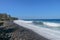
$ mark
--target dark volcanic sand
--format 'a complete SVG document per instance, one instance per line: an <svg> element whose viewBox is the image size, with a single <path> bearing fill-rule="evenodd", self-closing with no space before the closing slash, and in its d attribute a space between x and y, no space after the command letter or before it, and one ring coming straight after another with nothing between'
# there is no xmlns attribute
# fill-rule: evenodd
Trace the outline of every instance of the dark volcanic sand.
<svg viewBox="0 0 60 40"><path fill-rule="evenodd" d="M9 32L9 35L12 37L8 40L49 40L45 38L40 35L39 35L31 30L29 29L23 28L23 27L16 24L12 22L8 23L9 26L4 29L9 29L10 34ZM13 29L13 31L10 30Z"/></svg>

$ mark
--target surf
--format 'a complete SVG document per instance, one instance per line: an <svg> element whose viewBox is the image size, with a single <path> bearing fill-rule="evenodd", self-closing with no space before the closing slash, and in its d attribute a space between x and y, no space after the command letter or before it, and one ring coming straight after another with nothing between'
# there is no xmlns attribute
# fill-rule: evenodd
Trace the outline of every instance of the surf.
<svg viewBox="0 0 60 40"><path fill-rule="evenodd" d="M43 25L49 27L60 27L60 23L50 22L38 21L33 21L33 24L38 25Z"/></svg>
<svg viewBox="0 0 60 40"><path fill-rule="evenodd" d="M60 23L56 23L50 22L43 22L43 24L48 26L49 27L60 27Z"/></svg>

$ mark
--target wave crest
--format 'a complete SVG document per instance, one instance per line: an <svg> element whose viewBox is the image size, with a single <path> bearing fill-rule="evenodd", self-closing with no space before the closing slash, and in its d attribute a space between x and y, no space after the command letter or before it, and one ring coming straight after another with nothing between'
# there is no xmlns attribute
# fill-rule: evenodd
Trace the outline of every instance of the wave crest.
<svg viewBox="0 0 60 40"><path fill-rule="evenodd" d="M43 22L43 24L51 27L60 27L60 24L58 23L47 22Z"/></svg>
<svg viewBox="0 0 60 40"><path fill-rule="evenodd" d="M32 23L39 25L44 25L48 27L60 27L60 23L48 22L36 21L35 21Z"/></svg>

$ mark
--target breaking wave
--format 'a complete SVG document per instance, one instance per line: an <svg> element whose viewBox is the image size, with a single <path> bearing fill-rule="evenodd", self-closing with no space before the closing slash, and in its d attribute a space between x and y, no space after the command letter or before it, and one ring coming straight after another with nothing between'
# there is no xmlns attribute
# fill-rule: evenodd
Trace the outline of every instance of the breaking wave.
<svg viewBox="0 0 60 40"><path fill-rule="evenodd" d="M40 25L42 25L40 24L45 25L49 27L60 27L60 23L48 22L44 22L36 21L32 23Z"/></svg>
<svg viewBox="0 0 60 40"><path fill-rule="evenodd" d="M60 27L60 23L56 23L48 22L43 22L43 24L48 26L55 27Z"/></svg>
<svg viewBox="0 0 60 40"><path fill-rule="evenodd" d="M38 25L44 25L48 27L60 27L60 23L49 22L39 21L28 21L20 20L21 22L33 24Z"/></svg>

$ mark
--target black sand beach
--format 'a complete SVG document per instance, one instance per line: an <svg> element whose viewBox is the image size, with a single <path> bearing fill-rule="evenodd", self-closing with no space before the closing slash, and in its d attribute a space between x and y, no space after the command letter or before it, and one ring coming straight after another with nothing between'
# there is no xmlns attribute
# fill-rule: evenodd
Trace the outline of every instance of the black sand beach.
<svg viewBox="0 0 60 40"><path fill-rule="evenodd" d="M49 40L45 38L40 35L39 35L31 30L29 29L23 28L23 27L16 24L12 22L8 22L8 25L10 25L6 27L3 29L7 32L4 33L7 34L10 36L8 40ZM2 39L0 38L0 40L4 40ZM0 30L1 30L1 29L0 28ZM8 38L8 37L7 36L7 38ZM6 38L6 40L7 40L7 39Z"/></svg>

